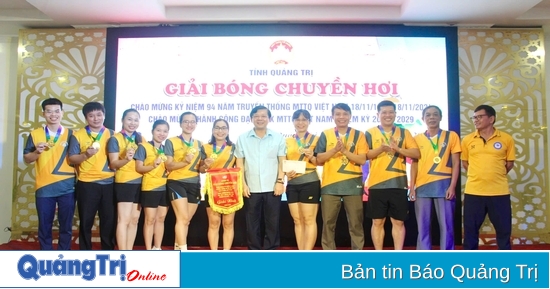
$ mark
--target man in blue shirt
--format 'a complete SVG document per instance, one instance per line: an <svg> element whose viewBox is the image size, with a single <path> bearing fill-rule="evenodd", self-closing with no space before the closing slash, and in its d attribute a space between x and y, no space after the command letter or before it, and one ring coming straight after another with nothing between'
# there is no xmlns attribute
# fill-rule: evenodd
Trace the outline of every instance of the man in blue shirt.
<svg viewBox="0 0 550 289"><path fill-rule="evenodd" d="M236 146L235 154L237 167L243 169L245 178L244 191L248 249L253 250L269 250L278 248L280 244L279 223L281 196L284 191L284 186L282 164L286 157L286 146L284 137L280 134L267 128L271 115L271 111L264 106L255 106L249 114L254 125L253 129L239 136ZM265 223L265 235L261 236L260 226L262 209Z"/></svg>

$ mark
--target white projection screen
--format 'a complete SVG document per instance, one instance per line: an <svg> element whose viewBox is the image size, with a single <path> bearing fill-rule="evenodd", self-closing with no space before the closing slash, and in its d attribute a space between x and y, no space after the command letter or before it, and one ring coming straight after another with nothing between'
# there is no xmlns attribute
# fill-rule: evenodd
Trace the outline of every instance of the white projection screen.
<svg viewBox="0 0 550 289"><path fill-rule="evenodd" d="M231 139L235 141L240 134L253 128L249 115L254 106L263 105L270 109L272 117L268 127L290 137L294 132L291 116L298 109L306 109L312 114L309 133L318 134L334 125L331 115L331 107L337 103L347 103L352 109L351 127L364 131L378 124L376 105L383 100L395 101L397 108L396 123L410 130L414 135L426 130L421 118L423 107L436 104L443 112L442 128L459 132L457 48L456 29L448 27L423 27L348 25L218 25L108 29L105 98L107 113L106 126L120 131L123 110L137 108L141 116L139 131L150 141L152 124L160 117L170 123L170 136L180 135L179 115L189 110L198 116L198 123L193 138L206 142L210 139L213 121L220 118L229 121Z"/></svg>

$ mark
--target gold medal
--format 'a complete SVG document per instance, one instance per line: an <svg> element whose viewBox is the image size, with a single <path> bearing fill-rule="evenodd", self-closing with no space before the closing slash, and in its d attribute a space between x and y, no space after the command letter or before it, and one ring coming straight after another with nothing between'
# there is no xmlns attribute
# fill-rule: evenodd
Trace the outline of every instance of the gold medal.
<svg viewBox="0 0 550 289"><path fill-rule="evenodd" d="M52 148L55 144L53 140L51 140L47 142L47 146L50 148Z"/></svg>
<svg viewBox="0 0 550 289"><path fill-rule="evenodd" d="M167 160L167 156L163 153L161 154L158 155L158 156L161 160L163 162Z"/></svg>
<svg viewBox="0 0 550 289"><path fill-rule="evenodd" d="M196 154L197 152L197 150L195 148L191 147L189 147L187 151L188 154Z"/></svg>
<svg viewBox="0 0 550 289"><path fill-rule="evenodd" d="M92 143L92 148L96 149L100 149L101 146L99 142L96 141Z"/></svg>
<svg viewBox="0 0 550 289"><path fill-rule="evenodd" d="M349 163L349 159L345 156L342 156L341 159L343 165L347 165Z"/></svg>
<svg viewBox="0 0 550 289"><path fill-rule="evenodd" d="M218 158L218 154L212 153L209 157L214 160L216 160Z"/></svg>
<svg viewBox="0 0 550 289"><path fill-rule="evenodd" d="M388 152L387 154L388 158L392 159L394 156L394 155Z"/></svg>
<svg viewBox="0 0 550 289"><path fill-rule="evenodd" d="M304 148L303 147L299 147L299 149L298 150L300 154L304 154Z"/></svg>
<svg viewBox="0 0 550 289"><path fill-rule="evenodd" d="M433 162L436 164L439 164L441 162L441 158L437 156L433 158Z"/></svg>
<svg viewBox="0 0 550 289"><path fill-rule="evenodd" d="M132 142L133 143L129 143L126 148L128 150L136 150L138 148L137 144L136 144Z"/></svg>

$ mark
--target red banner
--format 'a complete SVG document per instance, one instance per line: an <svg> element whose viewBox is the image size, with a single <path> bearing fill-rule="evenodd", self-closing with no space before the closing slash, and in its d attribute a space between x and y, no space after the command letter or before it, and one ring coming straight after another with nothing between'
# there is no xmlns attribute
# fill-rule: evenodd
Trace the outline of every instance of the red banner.
<svg viewBox="0 0 550 289"><path fill-rule="evenodd" d="M240 168L223 168L221 169L209 169L206 175L206 192L208 195L208 201L210 206L213 211L223 214L230 214L242 208L244 204L243 197L243 175Z"/></svg>

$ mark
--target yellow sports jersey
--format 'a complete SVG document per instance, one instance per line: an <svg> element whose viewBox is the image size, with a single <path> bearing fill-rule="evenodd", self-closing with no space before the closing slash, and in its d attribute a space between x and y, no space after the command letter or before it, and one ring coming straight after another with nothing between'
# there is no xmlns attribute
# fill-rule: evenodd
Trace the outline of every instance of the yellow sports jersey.
<svg viewBox="0 0 550 289"><path fill-rule="evenodd" d="M484 140L477 131L465 136L462 142L462 160L468 161L467 180L464 193L473 195L484 196L497 196L510 194L505 163L508 161L515 161L515 146L513 138L508 134L496 129L494 133L488 140Z"/></svg>
<svg viewBox="0 0 550 289"><path fill-rule="evenodd" d="M424 133L416 135L414 138L421 152L421 157L418 161L418 169L416 181L416 191L417 197L434 198L445 197L447 189L449 188L451 182L452 164L452 159L450 155L461 152L460 139L457 133L450 131L440 130L438 136L430 137ZM432 143L437 146L437 154L432 144Z"/></svg>
<svg viewBox="0 0 550 289"><path fill-rule="evenodd" d="M36 197L55 197L74 192L75 178L75 169L69 164L68 157L68 144L72 131L68 129L62 128L62 130L53 146L44 150L35 162L35 173L36 171L35 181ZM24 154L35 152L37 143L47 143L44 127L33 130L30 134L25 147Z"/></svg>
<svg viewBox="0 0 550 289"><path fill-rule="evenodd" d="M324 163L323 168L321 194L340 195L359 195L363 194L362 171L361 165L353 163L346 158L342 153L338 152ZM344 141L347 149L354 154L367 154L369 150L366 142L365 135L360 131L351 128L346 141ZM322 132L315 149L315 153L324 153L334 148L337 143L337 139L334 128ZM340 135L341 140L345 140L346 136Z"/></svg>
<svg viewBox="0 0 550 289"><path fill-rule="evenodd" d="M142 185L142 191L162 191L166 190L167 175L164 161L163 163L162 161L159 166L148 172L143 174ZM157 149L149 142L142 142L139 146L137 150L134 158L143 162L144 166L152 166L156 160L159 156Z"/></svg>
<svg viewBox="0 0 550 289"><path fill-rule="evenodd" d="M210 158L214 159L214 163L209 167L213 169L224 168L230 168L234 167L236 160L234 153L235 149L235 145L225 146L222 151L215 155L213 149L213 144L204 144L202 154L203 152L203 158ZM216 149L218 152L220 149L218 146Z"/></svg>
<svg viewBox="0 0 550 289"><path fill-rule="evenodd" d="M406 167L406 157L398 153L382 153L375 158L370 160L369 175L367 181L367 185L369 189L407 189L408 185ZM391 138L395 140L400 148L410 149L411 148L418 148L417 144L409 131L403 128L398 127L394 127L391 133L383 133L378 125L370 129L365 133L369 149L373 150L378 148L385 142Z"/></svg>
<svg viewBox="0 0 550 289"><path fill-rule="evenodd" d="M168 178L170 180L175 180L185 182L190 182L194 183L199 181L199 169L198 171L199 164L202 154L201 155L202 144L199 140L194 140L192 145L188 147L179 136L166 140L165 147L165 152L166 156L172 156L175 162L179 162L183 161L188 152L194 151L194 157L191 163L183 168L172 171L169 173Z"/></svg>
<svg viewBox="0 0 550 289"><path fill-rule="evenodd" d="M304 139L300 139L300 145L295 137L290 137L286 138L286 142L287 154L286 156L287 160L302 161L306 161L306 173L302 175L303 174L297 174L297 176L292 179L288 180L288 184L293 185L302 184L320 180L317 171L317 167L309 161L301 151L299 146L310 149L314 152L320 137L311 134L307 134Z"/></svg>
<svg viewBox="0 0 550 289"><path fill-rule="evenodd" d="M115 183L132 183L137 184L141 182L142 175L136 172L135 167L135 160L132 160L122 167L116 170L115 175ZM109 140L108 145L108 152L110 153L119 152L119 159L124 159L126 156L126 152L129 146L133 146L136 151L138 143L134 142L130 142L122 133L118 132ZM147 142L141 136L141 143Z"/></svg>
<svg viewBox="0 0 550 289"><path fill-rule="evenodd" d="M78 180L85 182L98 182L104 184L113 183L114 171L110 169L109 165L107 149L107 144L110 137L114 134L112 130L105 128L104 132L99 140L99 150L96 154L82 162L77 168ZM91 146L94 141L92 137L97 137L99 133L92 132L90 137L84 127L74 133L69 145L69 156L75 155L83 153Z"/></svg>

